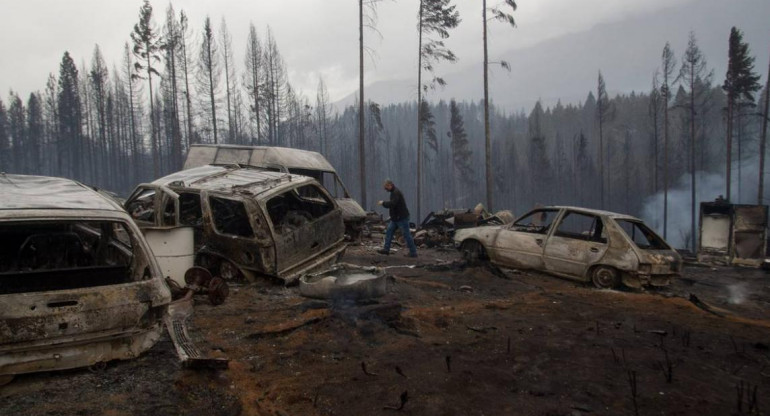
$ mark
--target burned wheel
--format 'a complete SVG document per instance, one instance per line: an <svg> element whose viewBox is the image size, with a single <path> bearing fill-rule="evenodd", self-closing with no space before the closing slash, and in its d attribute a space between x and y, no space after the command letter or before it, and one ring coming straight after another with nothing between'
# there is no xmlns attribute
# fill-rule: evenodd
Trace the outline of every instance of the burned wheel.
<svg viewBox="0 0 770 416"><path fill-rule="evenodd" d="M461 248L464 258L469 266L476 266L481 264L482 260L486 259L486 256L484 248L481 243L475 240L469 240L462 243Z"/></svg>
<svg viewBox="0 0 770 416"><path fill-rule="evenodd" d="M210 301L212 305L219 305L223 303L229 294L229 288L227 284L222 278L215 277L210 280L209 287L208 296Z"/></svg>
<svg viewBox="0 0 770 416"><path fill-rule="evenodd" d="M245 279L239 268L229 261L223 260L219 266L219 276L226 281L240 281Z"/></svg>
<svg viewBox="0 0 770 416"><path fill-rule="evenodd" d="M619 275L616 269L606 266L599 266L594 268L592 272L591 277L593 283L597 288L606 289L616 288L619 284Z"/></svg>
<svg viewBox="0 0 770 416"><path fill-rule="evenodd" d="M208 269L203 267L198 266L194 266L187 270L184 277L185 283L189 286L206 286L212 278L212 276Z"/></svg>

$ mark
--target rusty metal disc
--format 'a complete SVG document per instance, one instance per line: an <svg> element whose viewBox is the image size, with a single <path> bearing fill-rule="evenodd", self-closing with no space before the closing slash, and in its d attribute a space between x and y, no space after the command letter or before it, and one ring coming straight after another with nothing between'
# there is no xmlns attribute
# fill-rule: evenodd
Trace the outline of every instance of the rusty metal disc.
<svg viewBox="0 0 770 416"><path fill-rule="evenodd" d="M200 286L206 286L212 280L212 276L208 269L198 266L194 266L187 270L184 277L186 284L189 286L195 285Z"/></svg>
<svg viewBox="0 0 770 416"><path fill-rule="evenodd" d="M211 303L216 306L222 304L229 295L229 287L226 282L222 279L218 277L213 277L209 283L209 287L208 296Z"/></svg>

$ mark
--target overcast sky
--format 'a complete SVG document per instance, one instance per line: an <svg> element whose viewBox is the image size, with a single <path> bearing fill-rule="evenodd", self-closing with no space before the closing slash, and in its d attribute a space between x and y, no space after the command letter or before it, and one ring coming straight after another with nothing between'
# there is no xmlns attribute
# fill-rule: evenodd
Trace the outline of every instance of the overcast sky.
<svg viewBox="0 0 770 416"><path fill-rule="evenodd" d="M232 35L237 65L242 67L246 35L250 21L254 23L263 39L267 24L271 27L287 66L292 85L310 97L314 97L319 77L323 76L333 101L356 91L358 83L358 33L357 0L265 0L261 1L227 0L177 0L172 3L177 12L185 10L195 33L196 48L205 16L210 16L217 31L223 16ZM0 28L0 99L7 102L8 90L13 89L25 99L30 92L43 89L49 73L57 74L63 51L69 51L79 68L84 61L89 65L95 44L99 45L110 68L119 61L123 46L138 18L142 0L0 0L4 18ZM698 13L698 3L705 0L584 0L580 2L569 0L517 0L519 8L515 15L518 26L514 31L498 22L490 27L490 54L535 45L546 40L587 30L596 25L616 22L658 11L663 8L692 5L694 13ZM370 30L365 33L366 43L375 53L367 59L366 84L391 79L416 78L417 55L416 18L418 1L384 0L378 6L378 35ZM481 0L456 0L463 23L452 33L448 43L460 59L459 65L481 61ZM159 27L170 2L165 0L153 0L154 20ZM757 67L763 74L767 62L757 62ZM751 46L766 48L768 44ZM732 0L737 6L742 0Z"/></svg>

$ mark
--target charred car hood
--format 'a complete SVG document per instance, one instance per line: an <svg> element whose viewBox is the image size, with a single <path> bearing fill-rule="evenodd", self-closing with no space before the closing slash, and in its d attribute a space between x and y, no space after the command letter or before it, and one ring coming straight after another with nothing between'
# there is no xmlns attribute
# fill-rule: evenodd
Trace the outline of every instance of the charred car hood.
<svg viewBox="0 0 770 416"><path fill-rule="evenodd" d="M343 213L343 217L344 221L358 220L362 220L366 218L366 213L356 200L349 198L337 198L336 200Z"/></svg>

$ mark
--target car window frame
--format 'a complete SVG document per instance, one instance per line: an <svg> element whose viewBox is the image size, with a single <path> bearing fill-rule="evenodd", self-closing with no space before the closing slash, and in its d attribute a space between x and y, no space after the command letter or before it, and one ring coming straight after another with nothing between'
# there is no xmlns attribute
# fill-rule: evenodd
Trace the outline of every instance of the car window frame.
<svg viewBox="0 0 770 416"><path fill-rule="evenodd" d="M601 215L573 210L566 209L561 215L556 226L553 229L553 236L558 237L607 245L609 242L606 223L603 219ZM580 238L572 234L560 234L559 229L564 223L564 221L568 218L570 214L580 215L586 217L593 217L594 221L591 228L592 230L596 230L596 220L601 224L601 231L598 239L593 238L593 236L588 236L591 238ZM601 237L603 233L605 237Z"/></svg>

